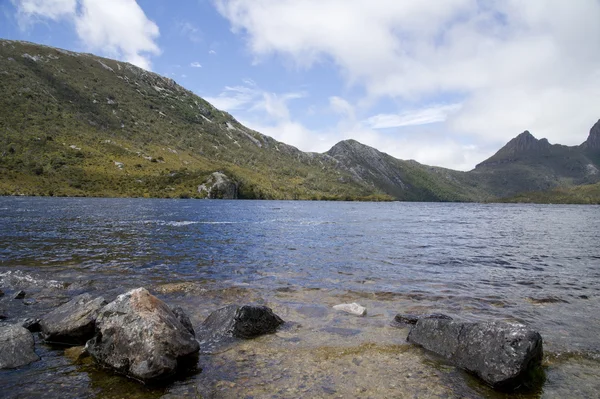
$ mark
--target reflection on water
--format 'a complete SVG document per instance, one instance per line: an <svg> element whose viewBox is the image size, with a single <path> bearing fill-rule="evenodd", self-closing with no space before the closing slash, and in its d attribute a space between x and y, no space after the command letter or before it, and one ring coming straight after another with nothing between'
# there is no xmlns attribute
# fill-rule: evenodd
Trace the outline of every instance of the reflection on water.
<svg viewBox="0 0 600 399"><path fill-rule="evenodd" d="M39 315L80 292L94 292L110 299L126 289L144 285L171 304L183 306L196 326L213 310L230 303L266 303L290 323L278 333L202 355L199 366L204 370L166 387L150 389L84 365L74 365L58 351L37 345L43 360L22 370L0 372L0 388L11 397L19 397L19 392L48 392L48 397L61 397L45 385L65 388L71 397L181 397L501 397L465 374L406 344L406 331L388 325L396 313L440 312L473 320L493 319L525 322L540 331L545 340L547 380L541 391L523 397L593 397L600 388L600 346L597 336L600 320L598 289L600 285L600 231L597 227L600 206L573 206L386 203L343 203L102 199L0 198L0 286L5 291L24 287L36 302L27 306L2 297L0 310L14 318ZM368 308L368 318L358 318L332 311L333 304L357 301Z"/></svg>

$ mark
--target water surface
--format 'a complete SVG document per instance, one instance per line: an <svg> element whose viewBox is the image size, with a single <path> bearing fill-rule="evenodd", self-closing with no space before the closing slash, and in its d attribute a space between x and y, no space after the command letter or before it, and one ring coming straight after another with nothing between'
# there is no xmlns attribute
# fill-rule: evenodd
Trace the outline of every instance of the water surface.
<svg viewBox="0 0 600 399"><path fill-rule="evenodd" d="M202 369L165 388L145 388L87 365L75 365L63 356L61 349L37 345L42 361L18 370L0 372L0 390L8 397L28 397L43 392L46 397L123 397L123 391L143 397L177 396L230 397L501 397L465 374L405 343L407 331L388 325L397 312L442 312L462 319L520 321L538 330L544 338L547 381L541 389L523 397L594 397L600 389L600 344L597 332L600 328L600 240L599 206L402 203L372 203L118 199L0 198L0 287L8 293L23 287L35 302L28 305L12 301L9 294L0 300L0 310L8 315L7 322L41 314L81 292L92 292L110 299L130 288L145 286L170 304L184 306L197 326L213 310L230 303L265 303L290 323L277 334L238 344L218 353L205 352L198 363ZM368 307L368 317L358 318L334 312L330 307L341 302L358 302Z"/></svg>

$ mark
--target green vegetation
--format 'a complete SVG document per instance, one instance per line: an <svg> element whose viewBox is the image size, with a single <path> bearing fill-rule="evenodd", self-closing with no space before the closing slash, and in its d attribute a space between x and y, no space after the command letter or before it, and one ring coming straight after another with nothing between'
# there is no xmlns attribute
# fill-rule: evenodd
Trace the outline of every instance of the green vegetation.
<svg viewBox="0 0 600 399"><path fill-rule="evenodd" d="M522 193L513 197L501 199L499 202L514 203L530 203L553 204L600 204L600 183L584 185L566 188L558 188L553 190L540 192L532 192Z"/></svg>
<svg viewBox="0 0 600 399"><path fill-rule="evenodd" d="M230 115L216 109L199 97L179 86L173 81L128 64L85 54L73 53L23 42L0 41L0 110L0 195L31 195L201 198L204 194L197 189L214 171L220 171L239 184L239 197L244 198L271 199L390 200L391 196L356 183L329 158L316 154L307 154L244 127Z"/></svg>
<svg viewBox="0 0 600 399"><path fill-rule="evenodd" d="M169 79L122 62L23 42L0 40L0 195L202 198L208 194L198 189L215 172L221 172L238 185L238 198L251 199L457 201L493 201L500 197L504 201L598 203L600 196L592 184L600 182L600 153L595 140L600 140L600 122L594 129L594 139L578 147L552 145L526 132L513 139L495 155L470 172L460 172L397 159L352 140L340 142L325 154L307 153L246 128L233 118Z"/></svg>

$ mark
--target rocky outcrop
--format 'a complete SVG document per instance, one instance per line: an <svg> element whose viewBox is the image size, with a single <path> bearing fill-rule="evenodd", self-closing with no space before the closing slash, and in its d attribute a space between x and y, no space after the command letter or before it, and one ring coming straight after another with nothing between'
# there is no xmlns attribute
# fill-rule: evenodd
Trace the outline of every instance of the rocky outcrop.
<svg viewBox="0 0 600 399"><path fill-rule="evenodd" d="M34 340L31 333L26 329L19 325L0 326L0 369L4 369L20 367L40 359L34 352Z"/></svg>
<svg viewBox="0 0 600 399"><path fill-rule="evenodd" d="M199 345L190 331L191 323L186 327L167 305L143 288L139 288L121 295L101 310L96 321L96 336L87 342L86 349L99 364L144 383L164 379L173 375L179 366L198 359L194 357L199 351Z"/></svg>
<svg viewBox="0 0 600 399"><path fill-rule="evenodd" d="M205 182L198 187L198 191L200 194L205 193L207 198L212 199L238 199L238 184L221 172L214 172Z"/></svg>
<svg viewBox="0 0 600 399"><path fill-rule="evenodd" d="M78 296L54 310L42 318L39 324L41 329L41 334L45 341L55 343L71 345L82 345L94 335L96 319L101 308L107 304L103 297L94 298L89 294L86 293Z"/></svg>
<svg viewBox="0 0 600 399"><path fill-rule="evenodd" d="M408 341L438 354L457 366L476 375L488 384L497 389L515 389L528 381L533 371L539 367L543 354L542 338L539 333L519 324L492 322L472 323L436 318L422 318L417 322L408 335Z"/></svg>
<svg viewBox="0 0 600 399"><path fill-rule="evenodd" d="M230 336L238 338L252 338L264 334L275 332L284 321L269 308L265 306L258 306L246 305L242 306L230 305L211 313L201 326L201 334L206 337L221 337Z"/></svg>

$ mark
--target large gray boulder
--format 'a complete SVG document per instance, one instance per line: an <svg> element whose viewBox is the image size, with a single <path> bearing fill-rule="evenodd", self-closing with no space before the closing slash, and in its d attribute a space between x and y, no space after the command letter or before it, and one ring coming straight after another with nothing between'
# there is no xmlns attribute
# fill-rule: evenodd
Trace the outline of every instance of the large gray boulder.
<svg viewBox="0 0 600 399"><path fill-rule="evenodd" d="M173 375L182 364L195 360L194 356L199 352L199 344L189 330L191 325L185 326L168 306L143 288L139 288L121 295L101 310L96 321L96 336L87 342L86 348L90 354L99 364L144 383L167 378Z"/></svg>
<svg viewBox="0 0 600 399"><path fill-rule="evenodd" d="M19 325L0 326L0 369L14 368L26 365L35 361L40 360L34 351L34 340L32 334L26 329Z"/></svg>
<svg viewBox="0 0 600 399"><path fill-rule="evenodd" d="M520 324L497 322L486 322L474 323L436 318L420 318L407 336L408 341L440 355L459 367L476 375L494 388L506 390L514 389L527 382L541 362L543 354L542 338L539 333Z"/></svg>
<svg viewBox="0 0 600 399"><path fill-rule="evenodd" d="M198 186L198 191L200 194L205 193L207 199L237 199L239 188L237 183L221 172L213 172L204 183Z"/></svg>
<svg viewBox="0 0 600 399"><path fill-rule="evenodd" d="M41 319L39 324L42 336L46 342L70 345L82 345L94 335L95 331L95 322L101 308L108 303L101 297L93 298L90 294L86 293L74 298L52 311Z"/></svg>
<svg viewBox="0 0 600 399"><path fill-rule="evenodd" d="M275 332L284 321L269 308L265 306L260 306L246 305L242 306L234 305L230 305L212 312L203 323L201 327L203 337L208 335L213 337L226 336L232 336L238 338L252 338L264 334Z"/></svg>

